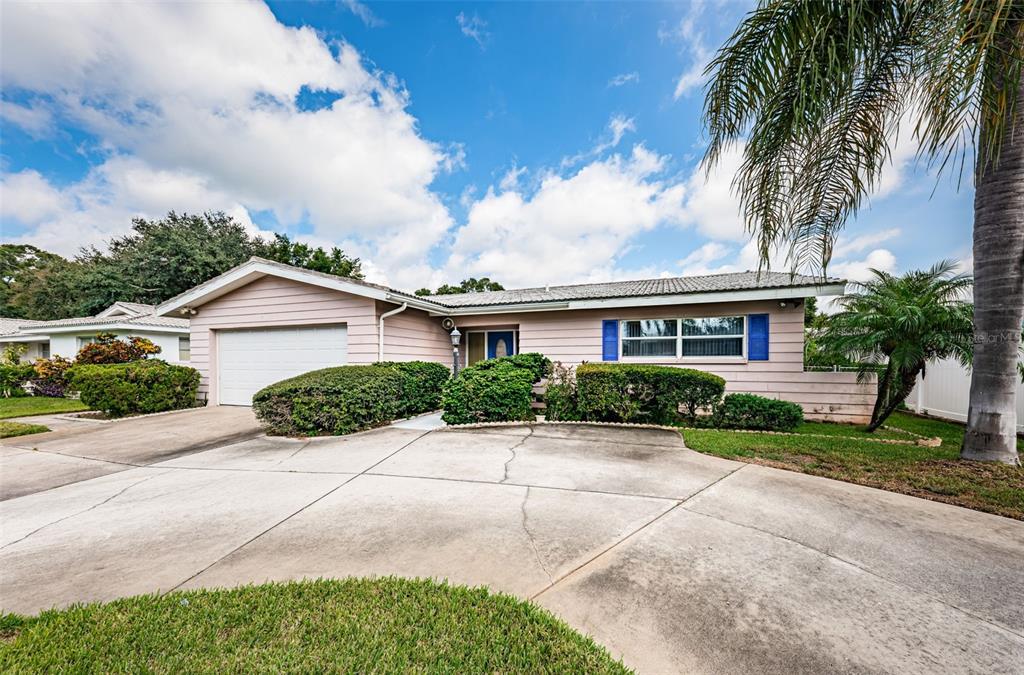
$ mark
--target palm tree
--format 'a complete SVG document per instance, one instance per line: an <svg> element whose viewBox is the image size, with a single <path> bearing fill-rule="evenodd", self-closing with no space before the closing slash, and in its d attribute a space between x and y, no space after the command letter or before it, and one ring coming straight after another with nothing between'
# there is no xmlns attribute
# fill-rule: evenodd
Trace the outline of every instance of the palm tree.
<svg viewBox="0 0 1024 675"><path fill-rule="evenodd" d="M709 170L727 148L743 142L743 163L735 178L746 223L757 241L763 263L779 246L788 251L792 268L824 272L830 260L836 233L877 185L902 121L911 121L921 157L940 170L964 166L967 156L974 156L975 204L974 233L974 356L968 426L961 452L963 458L1019 463L1015 440L1016 365L1024 315L1024 85L1021 75L1024 58L1024 4L1019 0L761 0L710 63L705 112L710 138L704 164Z"/></svg>
<svg viewBox="0 0 1024 675"><path fill-rule="evenodd" d="M861 378L879 373L878 393L867 430L874 432L911 393L919 374L924 374L928 361L955 357L966 367L972 360L972 305L965 300L972 283L971 276L955 273L956 262L942 261L925 271L915 271L899 276L871 269L872 279L854 285L854 292L843 296L838 300L844 310L826 319L820 340L831 352L844 354L858 363Z"/></svg>

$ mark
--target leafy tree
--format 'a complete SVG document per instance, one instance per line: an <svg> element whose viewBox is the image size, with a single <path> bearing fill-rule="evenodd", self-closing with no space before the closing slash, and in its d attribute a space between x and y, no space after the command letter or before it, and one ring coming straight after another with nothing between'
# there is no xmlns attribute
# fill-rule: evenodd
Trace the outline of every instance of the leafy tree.
<svg viewBox="0 0 1024 675"><path fill-rule="evenodd" d="M427 288L418 289L415 294L419 296L434 295L445 295L505 290L503 286L499 283L491 280L487 277L483 277L479 279L471 277L462 281L458 286L446 284L439 287L436 291L432 292Z"/></svg>
<svg viewBox="0 0 1024 675"><path fill-rule="evenodd" d="M287 235L275 234L273 243L256 243L256 255L279 262L320 272L358 279L363 279L360 259L350 257L337 247L332 247L329 252L320 247L314 248L306 244L291 240Z"/></svg>
<svg viewBox="0 0 1024 675"><path fill-rule="evenodd" d="M0 316L40 320L59 319L83 314L82 305L87 291L82 285L82 265L76 262L68 261L54 254L47 253L38 266L34 265L19 271L6 291L4 301L0 309Z"/></svg>
<svg viewBox="0 0 1024 675"><path fill-rule="evenodd" d="M944 260L925 271L914 271L898 276L872 269L872 280L854 285L855 291L839 299L844 310L827 319L820 340L831 351L845 355L858 362L861 376L879 373L878 392L867 431L876 430L910 393L919 374L924 373L928 361L954 357L966 366L970 364L972 355L972 305L965 300L972 284L971 276L955 273L956 263Z"/></svg>
<svg viewBox="0 0 1024 675"><path fill-rule="evenodd" d="M66 262L62 257L45 251L31 245L9 244L1 244L0 249L0 316L15 318L28 318L25 314L26 308L18 304L16 296L21 286L32 282L35 276L50 266Z"/></svg>
<svg viewBox="0 0 1024 675"><path fill-rule="evenodd" d="M30 246L4 245L0 250L0 316L44 320L97 314L115 301L129 301L157 304L222 273L256 255L326 273L362 278L359 259L348 256L335 246L329 252L293 241L284 235L275 235L274 242L266 242L249 234L243 226L221 211L195 215L171 213L161 220L134 219L131 233L111 240L104 252L95 247L83 248L72 262Z"/></svg>
<svg viewBox="0 0 1024 675"><path fill-rule="evenodd" d="M880 2L873 0L823 0L815 2L761 0L711 61L705 109L710 138L704 164L710 169L728 148L743 140L743 162L735 178L747 226L756 238L763 262L777 246L790 251L792 267L824 270L831 258L835 235L877 185L903 118L916 122L913 132L922 155L940 168L962 166L970 148L974 148L975 206L974 231L974 358L968 426L961 453L964 458L1019 463L1015 435L1016 364L1024 306L1024 156L1024 100L1024 3L939 0Z"/></svg>

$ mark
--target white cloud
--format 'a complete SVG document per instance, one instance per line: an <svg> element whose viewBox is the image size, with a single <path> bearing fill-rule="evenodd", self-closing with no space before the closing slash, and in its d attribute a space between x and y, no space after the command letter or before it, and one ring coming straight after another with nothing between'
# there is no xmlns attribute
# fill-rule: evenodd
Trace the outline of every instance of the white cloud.
<svg viewBox="0 0 1024 675"><path fill-rule="evenodd" d="M682 44L681 53L691 63L678 78L673 93L674 101L687 96L705 83L704 70L711 59L712 53L705 45L703 32L699 30L700 20L704 10L704 0L693 0L686 13L673 28L659 27L658 35L661 42L674 42Z"/></svg>
<svg viewBox="0 0 1024 675"><path fill-rule="evenodd" d="M742 162L743 147L740 143L725 151L709 175L699 166L693 170L686 182L687 199L684 220L686 224L694 226L699 232L712 239L735 241L745 241L747 237L738 197L732 192L732 181Z"/></svg>
<svg viewBox="0 0 1024 675"><path fill-rule="evenodd" d="M610 118L603 138L593 147L587 151L581 152L569 157L562 158L560 165L562 170L572 167L586 159L598 157L604 153L617 147L626 133L635 133L636 129L635 119L621 114L615 114Z"/></svg>
<svg viewBox="0 0 1024 675"><path fill-rule="evenodd" d="M6 175L0 185L3 195L0 217L28 224L33 228L27 233L14 239L65 255L73 255L82 246L102 246L108 238L124 234L130 227L132 218L161 216L172 210L195 213L210 210L223 210L255 234L260 234L243 206L224 193L210 187L204 176L178 171L156 170L134 158L117 156L94 169L81 181L58 189L32 170Z"/></svg>
<svg viewBox="0 0 1024 675"><path fill-rule="evenodd" d="M843 235L838 238L833 248L833 258L839 260L898 237L901 233L900 228L890 228L850 237Z"/></svg>
<svg viewBox="0 0 1024 675"><path fill-rule="evenodd" d="M638 83L640 78L638 71L631 71L633 72L619 74L610 79L607 85L610 88L623 86L630 83Z"/></svg>
<svg viewBox="0 0 1024 675"><path fill-rule="evenodd" d="M681 274L685 276L709 274L714 273L720 269L722 265L729 264L721 262L725 257L735 252L734 248L719 242L711 241L694 250L677 263ZM722 263L716 266L713 263Z"/></svg>
<svg viewBox="0 0 1024 675"><path fill-rule="evenodd" d="M368 6L358 0L342 0L342 4L347 8L365 24L370 27L379 27L385 25L385 22L374 14Z"/></svg>
<svg viewBox="0 0 1024 675"><path fill-rule="evenodd" d="M416 282L409 272L452 226L451 216L429 185L441 171L458 169L465 154L459 145L442 146L422 138L408 109L408 95L393 77L367 69L357 51L348 44L329 45L311 29L280 25L265 4L247 3L133 3L117 7L80 3L65 5L15 3L5 7L1 36L0 76L7 87L18 87L54 101L53 113L96 135L108 159L81 182L59 190L68 220L18 219L39 244L90 243L130 228L126 213L158 217L168 209L270 210L283 225L311 222L315 238L359 244L395 284ZM311 110L301 108L296 100L304 90L332 93L339 98L329 105ZM4 201L18 198L5 180Z"/></svg>
<svg viewBox="0 0 1024 675"><path fill-rule="evenodd" d="M655 275L655 269L623 271L617 262L636 237L661 225L680 225L682 221L683 185L658 178L668 160L637 144L628 156L618 154L589 163L567 177L548 172L536 190L530 193L515 189L490 189L470 206L467 223L457 231L452 254L444 270L450 279L488 275L510 286L535 284L539 279L549 283L601 280L636 274Z"/></svg>
<svg viewBox="0 0 1024 675"><path fill-rule="evenodd" d="M54 130L54 122L52 112L42 104L22 105L8 100L0 100L0 118L6 123L15 125L21 128L34 138L39 138L51 135Z"/></svg>
<svg viewBox="0 0 1024 675"><path fill-rule="evenodd" d="M888 249L874 249L865 258L858 260L841 261L830 265L828 272L830 276L835 276L854 281L865 281L871 278L871 268L893 273L896 269L896 258Z"/></svg>
<svg viewBox="0 0 1024 675"><path fill-rule="evenodd" d="M457 22L463 35L469 37L475 41L481 49L485 49L486 43L490 37L490 33L487 30L488 23L475 13L470 17L461 11L456 17Z"/></svg>

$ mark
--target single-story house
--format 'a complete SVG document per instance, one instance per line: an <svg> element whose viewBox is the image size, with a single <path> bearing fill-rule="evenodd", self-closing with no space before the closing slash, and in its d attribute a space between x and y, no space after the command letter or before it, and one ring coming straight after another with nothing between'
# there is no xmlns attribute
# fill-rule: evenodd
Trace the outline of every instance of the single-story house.
<svg viewBox="0 0 1024 675"><path fill-rule="evenodd" d="M603 361L684 366L715 372L726 379L728 391L753 393L798 402L810 418L862 422L869 419L875 384L858 382L854 373L806 372L803 365L805 298L844 293L845 281L779 273L748 272L421 297L391 288L254 258L157 306L157 316L190 318L192 364L202 375L201 388L211 404L250 405L253 394L268 384L309 370L343 364L365 364L380 360L427 360L452 365L453 352L448 325L459 329L461 365L516 352L539 352L566 365Z"/></svg>
<svg viewBox="0 0 1024 675"><path fill-rule="evenodd" d="M190 332L188 318L161 316L155 314L155 305L127 302L116 302L95 316L42 321L0 318L0 350L9 343L24 344L28 348L21 360L26 361L57 356L73 359L83 345L95 340L98 333L111 333L118 336L136 336L148 339L161 348L160 358L169 362L188 362L190 358Z"/></svg>

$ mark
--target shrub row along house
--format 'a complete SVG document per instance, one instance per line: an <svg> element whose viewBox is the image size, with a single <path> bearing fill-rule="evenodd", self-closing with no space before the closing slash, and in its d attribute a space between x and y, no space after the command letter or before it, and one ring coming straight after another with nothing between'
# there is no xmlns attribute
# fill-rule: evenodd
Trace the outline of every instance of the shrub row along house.
<svg viewBox="0 0 1024 675"><path fill-rule="evenodd" d="M725 377L729 392L748 392L800 403L809 418L853 422L868 421L875 383L858 381L853 373L804 372L803 304L806 297L843 294L845 281L779 273L738 273L421 297L387 287L254 258L156 307L156 316L190 320L191 365L202 373L201 389L211 404L250 405L254 394L264 386L307 371L334 365L416 360L452 365L452 339L441 323L448 318L460 330L461 365L520 352L538 352L569 366L589 362L645 363L682 366L710 371Z"/></svg>

